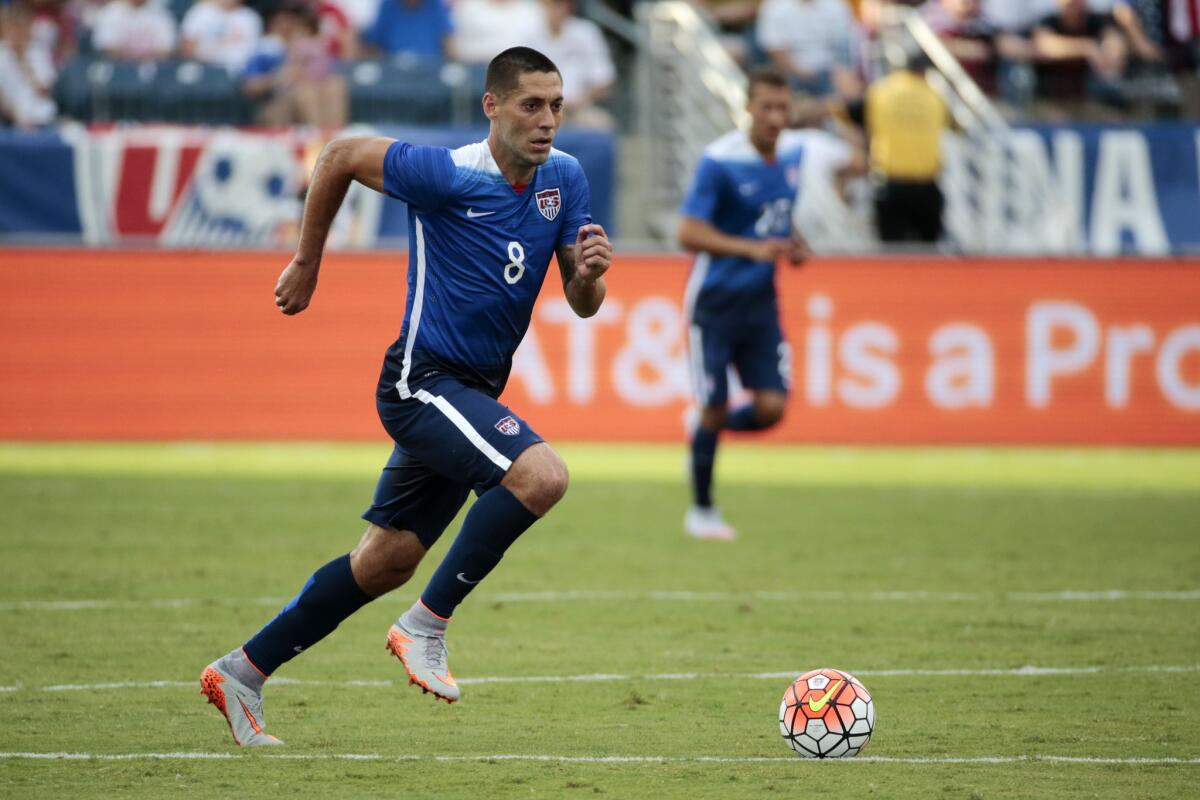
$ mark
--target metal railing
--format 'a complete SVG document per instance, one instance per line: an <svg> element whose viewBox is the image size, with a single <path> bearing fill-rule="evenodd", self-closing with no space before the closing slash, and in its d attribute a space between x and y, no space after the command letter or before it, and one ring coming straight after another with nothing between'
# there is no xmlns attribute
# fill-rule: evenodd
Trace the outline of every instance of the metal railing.
<svg viewBox="0 0 1200 800"><path fill-rule="evenodd" d="M638 23L645 36L638 68L637 132L645 144L646 166L642 191L646 201L647 223L653 234L665 241L672 241L677 210L687 188L694 167L707 143L745 122L746 77L693 6L680 0L638 4L636 11Z"/></svg>

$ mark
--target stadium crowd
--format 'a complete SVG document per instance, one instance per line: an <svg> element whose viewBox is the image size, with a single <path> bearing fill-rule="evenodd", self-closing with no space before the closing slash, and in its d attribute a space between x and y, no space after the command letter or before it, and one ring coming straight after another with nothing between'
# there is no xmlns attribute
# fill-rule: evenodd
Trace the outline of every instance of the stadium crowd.
<svg viewBox="0 0 1200 800"><path fill-rule="evenodd" d="M373 60L411 65L481 65L505 47L522 42L546 53L563 71L569 123L610 129L614 122L603 104L614 86L616 72L601 28L580 15L572 0L10 0L0 7L0 113L8 124L32 128L56 120L55 81L60 69L77 56L99 56L142 64L182 59L220 67L233 77L254 110L253 122L337 127L350 119L346 83L350 65ZM732 55L746 67L772 63L787 71L797 89L854 103L862 99L869 84L885 75L875 45L888 5L916 6L972 79L1013 114L1055 118L1128 113L1196 116L1200 107L1197 72L1200 61L1200 0L693 0L720 31Z"/></svg>
<svg viewBox="0 0 1200 800"><path fill-rule="evenodd" d="M371 62L404 64L414 76L433 74L448 65L480 70L498 52L519 43L534 47L551 57L563 72L568 124L610 128L613 120L600 104L608 96L616 76L608 46L598 26L578 15L573 0L312 0L11 0L0 5L0 118L21 128L50 124L58 115L53 92L59 71L78 58L99 57L143 66L186 60L220 68L236 80L255 108L255 122L266 124L306 124L337 128L349 121L346 76L353 64Z"/></svg>
<svg viewBox="0 0 1200 800"><path fill-rule="evenodd" d="M744 65L772 62L789 73L796 88L853 102L862 98L866 85L884 74L876 43L889 6L915 6L948 49L984 91L1018 113L1044 117L1089 115L1099 105L1119 113L1134 110L1162 115L1197 114L1197 71L1200 66L1200 1L1189 0L761 0L698 0L722 32L729 51Z"/></svg>

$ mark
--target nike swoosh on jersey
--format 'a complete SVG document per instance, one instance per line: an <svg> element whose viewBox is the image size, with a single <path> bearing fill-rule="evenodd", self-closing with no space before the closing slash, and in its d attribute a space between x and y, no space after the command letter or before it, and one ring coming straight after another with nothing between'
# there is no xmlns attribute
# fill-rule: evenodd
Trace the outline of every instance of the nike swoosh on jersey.
<svg viewBox="0 0 1200 800"><path fill-rule="evenodd" d="M456 575L457 579L464 583L469 584L474 584L478 583L482 579L472 581L466 578L464 573L462 571Z"/></svg>
<svg viewBox="0 0 1200 800"><path fill-rule="evenodd" d="M483 211L477 212L473 209L469 208L466 213L467 217L473 219L491 215L497 213L496 211Z"/></svg>

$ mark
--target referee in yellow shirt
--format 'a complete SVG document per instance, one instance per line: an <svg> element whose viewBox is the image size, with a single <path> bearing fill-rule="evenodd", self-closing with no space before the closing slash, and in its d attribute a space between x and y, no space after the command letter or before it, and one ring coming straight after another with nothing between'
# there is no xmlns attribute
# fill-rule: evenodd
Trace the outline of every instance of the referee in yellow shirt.
<svg viewBox="0 0 1200 800"><path fill-rule="evenodd" d="M941 167L940 139L942 134L950 125L950 117L945 102L923 77L924 59L918 56L907 60L905 64L871 86L867 93L864 112L869 142L872 172L876 185L875 202L877 225L881 240L888 243L935 243L941 238L943 199L938 183Z"/></svg>

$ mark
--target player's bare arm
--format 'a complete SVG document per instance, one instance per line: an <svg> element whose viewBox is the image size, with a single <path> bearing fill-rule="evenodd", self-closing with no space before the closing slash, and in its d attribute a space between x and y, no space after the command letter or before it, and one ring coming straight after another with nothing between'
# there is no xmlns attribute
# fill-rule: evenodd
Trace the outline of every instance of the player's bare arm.
<svg viewBox="0 0 1200 800"><path fill-rule="evenodd" d="M758 239L727 234L701 219L683 216L680 221L678 232L678 240L681 247L692 252L703 252L715 256L733 256L759 262L774 262L783 256L794 260L794 253L798 255L797 242L793 239L780 237L776 238Z"/></svg>
<svg viewBox="0 0 1200 800"><path fill-rule="evenodd" d="M564 288L564 293L573 311L582 319L592 316L600 309L606 294L606 286L603 276L610 269L613 249L604 229L599 224L589 224L579 227L576 242L572 245L561 245L557 248L556 253Z"/></svg>
<svg viewBox="0 0 1200 800"><path fill-rule="evenodd" d="M305 203L298 246L294 257L282 273L275 288L275 303L285 315L293 315L307 308L316 287L319 269L328 232L353 179L377 191L383 192L383 165L386 152L394 140L386 137L349 137L331 142L323 150L314 168Z"/></svg>

